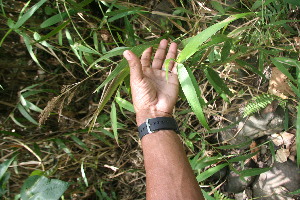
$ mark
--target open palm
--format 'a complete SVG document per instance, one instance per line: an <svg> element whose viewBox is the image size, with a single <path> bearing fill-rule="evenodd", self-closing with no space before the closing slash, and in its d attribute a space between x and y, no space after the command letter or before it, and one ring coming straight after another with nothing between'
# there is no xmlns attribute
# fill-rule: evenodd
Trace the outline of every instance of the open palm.
<svg viewBox="0 0 300 200"><path fill-rule="evenodd" d="M169 116L171 115L178 97L178 86L179 86L176 68L173 60L170 60L168 68L168 81L166 78L166 73L164 63L165 60L171 59L175 59L177 54L177 46L175 42L171 44L167 54L166 52L168 44L167 40L162 40L159 45L158 49L155 54L152 64L151 63L152 48L149 48L144 51L140 60L136 55L129 51L124 51L124 57L128 60L130 68L130 81L132 92L133 103L137 116L137 121L142 123L147 118L151 118L161 116Z"/></svg>

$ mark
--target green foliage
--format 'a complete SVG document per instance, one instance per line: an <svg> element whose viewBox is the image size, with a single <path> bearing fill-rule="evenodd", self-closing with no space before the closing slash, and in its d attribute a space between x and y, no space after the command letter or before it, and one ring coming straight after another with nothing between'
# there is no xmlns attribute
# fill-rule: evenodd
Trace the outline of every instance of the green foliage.
<svg viewBox="0 0 300 200"><path fill-rule="evenodd" d="M251 99L247 104L244 109L244 117L249 116L254 113L258 112L264 108L268 105L270 104L275 100L277 100L278 101L280 106L284 108L286 107L286 105L287 101L277 96L269 94L264 94L257 96Z"/></svg>
<svg viewBox="0 0 300 200"><path fill-rule="evenodd" d="M55 179L49 179L44 176L33 175L35 176L31 176L27 179L25 181L21 189L21 199L24 200L37 200L41 199L54 200L58 200L63 194L67 189L69 185L68 183Z"/></svg>
<svg viewBox="0 0 300 200"><path fill-rule="evenodd" d="M10 177L10 172L7 171L9 167L16 157L16 156L12 157L11 159L7 160L1 164L0 165L0 198L4 197L3 196L6 192L6 186Z"/></svg>

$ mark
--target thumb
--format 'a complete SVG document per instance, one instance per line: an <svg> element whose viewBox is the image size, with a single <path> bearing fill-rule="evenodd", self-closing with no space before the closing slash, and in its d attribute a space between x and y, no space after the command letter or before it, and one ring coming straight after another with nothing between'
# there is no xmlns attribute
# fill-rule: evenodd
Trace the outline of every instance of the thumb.
<svg viewBox="0 0 300 200"><path fill-rule="evenodd" d="M125 50L123 54L125 58L128 62L130 67L130 76L131 82L138 81L139 81L143 78L143 74L142 67L140 60L134 53L128 50Z"/></svg>

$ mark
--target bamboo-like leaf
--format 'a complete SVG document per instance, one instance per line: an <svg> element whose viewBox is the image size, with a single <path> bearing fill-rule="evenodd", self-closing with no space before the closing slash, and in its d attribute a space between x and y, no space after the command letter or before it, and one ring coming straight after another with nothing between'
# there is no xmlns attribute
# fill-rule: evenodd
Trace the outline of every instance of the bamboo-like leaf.
<svg viewBox="0 0 300 200"><path fill-rule="evenodd" d="M242 177L255 176L268 171L272 168L252 168L254 169L249 169L241 171L239 173Z"/></svg>
<svg viewBox="0 0 300 200"><path fill-rule="evenodd" d="M33 119L30 115L20 103L17 105L17 107L20 112L27 120L36 125L39 125L37 121Z"/></svg>
<svg viewBox="0 0 300 200"><path fill-rule="evenodd" d="M206 68L204 71L206 76L208 80L217 92L221 95L223 93L228 94L226 95L231 96L233 95L227 86L220 77L218 73L212 69L210 68Z"/></svg>
<svg viewBox="0 0 300 200"><path fill-rule="evenodd" d="M117 143L118 143L118 139L117 124L117 116L116 107L114 102L112 102L110 115L112 128L114 135L114 137Z"/></svg>
<svg viewBox="0 0 300 200"><path fill-rule="evenodd" d="M80 146L87 151L90 151L84 142L79 139L79 138L74 135L71 135L72 140L78 144Z"/></svg>
<svg viewBox="0 0 300 200"><path fill-rule="evenodd" d="M207 192L202 189L201 190L203 195L205 199L206 200L216 200L216 199L210 196Z"/></svg>
<svg viewBox="0 0 300 200"><path fill-rule="evenodd" d="M41 28L45 28L53 25L57 23L61 22L68 17L68 14L69 13L70 16L75 14L78 12L74 10L69 10L68 13L66 12L63 12L55 15L49 18L43 22L40 26Z"/></svg>
<svg viewBox="0 0 300 200"><path fill-rule="evenodd" d="M182 63L192 56L205 41L206 41L218 31L222 28L230 23L235 20L246 16L253 13L241 13L243 14L239 14L231 16L224 20L218 23L211 26L192 38L190 39L188 43L182 51L178 57L177 60L178 63Z"/></svg>
<svg viewBox="0 0 300 200"><path fill-rule="evenodd" d="M5 161L0 165L0 180L2 179L8 168L14 160L16 157L16 155L12 157L12 158Z"/></svg>
<svg viewBox="0 0 300 200"><path fill-rule="evenodd" d="M200 91L198 86L196 87L194 86L193 79L195 80L193 74L188 72L188 71L184 66L184 65L180 63L177 67L178 69L178 76L183 92L187 99L189 104L193 110L196 116L204 127L209 130L210 129L207 122L203 112L203 108L204 102L200 95Z"/></svg>
<svg viewBox="0 0 300 200"><path fill-rule="evenodd" d="M126 100L122 98L118 97L115 98L115 99L119 106L131 112L135 113L135 111L133 105L133 104Z"/></svg>
<svg viewBox="0 0 300 200"><path fill-rule="evenodd" d="M83 179L86 186L87 188L89 186L87 178L84 170L83 163L82 161L81 166L81 174Z"/></svg>
<svg viewBox="0 0 300 200"><path fill-rule="evenodd" d="M61 149L71 157L74 158L73 153L72 155L71 151L65 144L61 139L58 138L54 140L57 144L60 149Z"/></svg>
<svg viewBox="0 0 300 200"><path fill-rule="evenodd" d="M296 130L296 142L297 156L298 154L297 159L297 164L299 168L300 166L300 155L299 157L300 153L300 105L299 103L297 110L297 115Z"/></svg>
<svg viewBox="0 0 300 200"><path fill-rule="evenodd" d="M222 164L221 164L207 170L199 174L196 178L198 182L201 182L205 180L222 169L223 168L229 165L226 163Z"/></svg>
<svg viewBox="0 0 300 200"><path fill-rule="evenodd" d="M236 162L245 161L247 159L252 157L258 153L258 151L250 154L238 156L234 158L228 160L228 162Z"/></svg>
<svg viewBox="0 0 300 200"><path fill-rule="evenodd" d="M13 27L13 29L17 29L23 25L36 11L40 7L46 2L48 1L46 0L40 0L40 1L29 9L24 15L19 18L19 19Z"/></svg>
<svg viewBox="0 0 300 200"><path fill-rule="evenodd" d="M287 68L275 58L271 58L271 60L276 67L286 76L287 76L288 79L293 82L296 83L296 81L293 77L289 72Z"/></svg>
<svg viewBox="0 0 300 200"><path fill-rule="evenodd" d="M70 19L65 22L61 24L54 29L49 33L47 35L43 36L37 41L35 43L43 41L55 35L60 31L66 27L70 22L71 21Z"/></svg>

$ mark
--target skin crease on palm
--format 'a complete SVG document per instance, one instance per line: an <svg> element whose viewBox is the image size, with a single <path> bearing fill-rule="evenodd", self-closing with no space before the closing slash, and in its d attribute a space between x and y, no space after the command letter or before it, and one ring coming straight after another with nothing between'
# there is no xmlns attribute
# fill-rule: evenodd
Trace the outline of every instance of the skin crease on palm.
<svg viewBox="0 0 300 200"><path fill-rule="evenodd" d="M171 117L178 97L179 83L176 68L174 61L177 55L177 43L170 43L169 49L167 40L162 40L155 54L151 65L152 48L149 48L144 51L140 60L135 54L128 50L123 53L128 62L130 67L130 81L133 103L136 114L136 120L138 127L149 118L164 117ZM144 158L144 162L146 173L146 196L147 200L204 200L199 186L184 150L183 145L178 135L172 130L161 130L145 135L141 140ZM166 78L165 60L170 60L168 71L168 82Z"/></svg>

